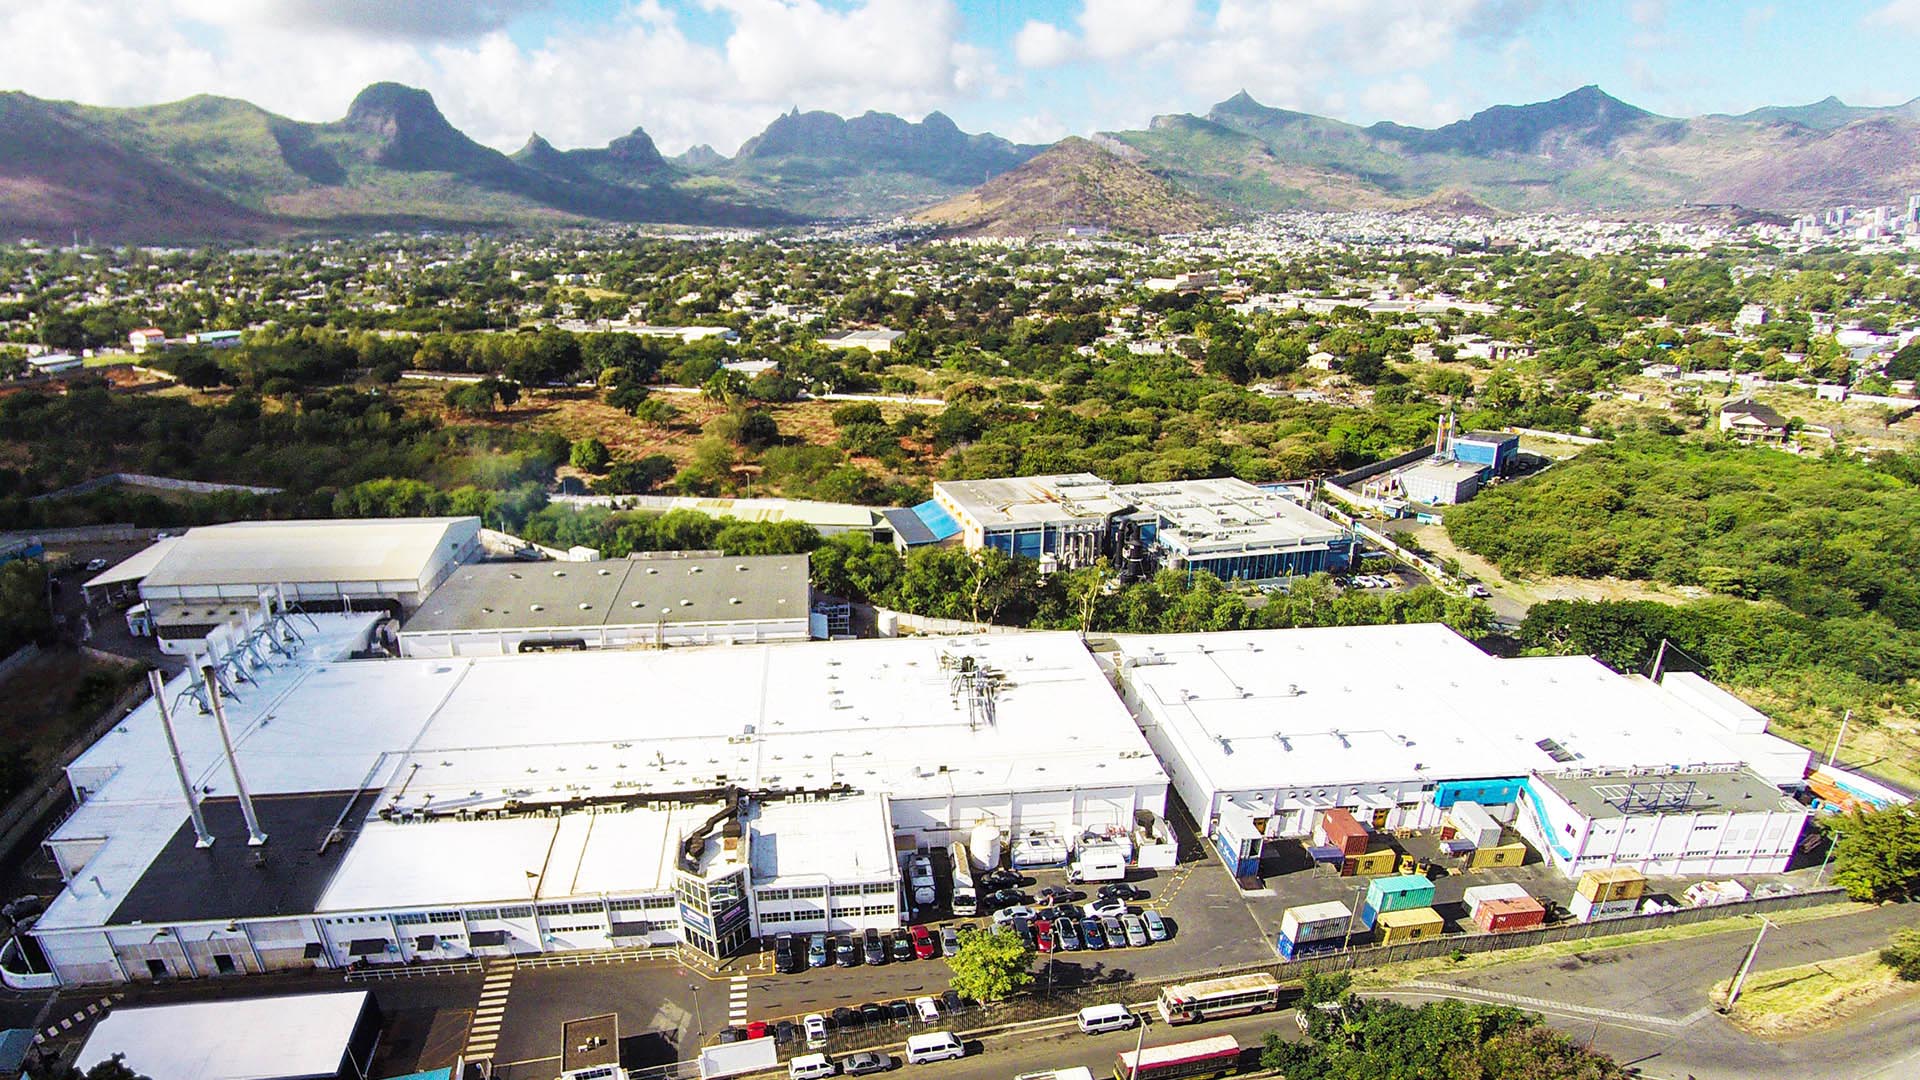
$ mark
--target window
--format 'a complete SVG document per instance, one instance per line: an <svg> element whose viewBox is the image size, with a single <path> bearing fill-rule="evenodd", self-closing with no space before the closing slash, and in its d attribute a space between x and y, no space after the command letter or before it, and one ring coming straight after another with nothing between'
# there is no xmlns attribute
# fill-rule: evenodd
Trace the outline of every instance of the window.
<svg viewBox="0 0 1920 1080"><path fill-rule="evenodd" d="M539 905L539 913L544 916L565 915L571 912L571 905L567 903L546 903Z"/></svg>
<svg viewBox="0 0 1920 1080"><path fill-rule="evenodd" d="M830 888L829 895L835 898L854 897L862 895L866 890L865 885L854 884L852 885L835 885Z"/></svg>
<svg viewBox="0 0 1920 1080"><path fill-rule="evenodd" d="M506 919L522 919L531 917L533 913L532 907L524 905L502 907L499 911L499 917Z"/></svg>
<svg viewBox="0 0 1920 1080"><path fill-rule="evenodd" d="M820 899L825 897L826 893L824 888L820 886L798 887L790 890L792 899Z"/></svg>
<svg viewBox="0 0 1920 1080"><path fill-rule="evenodd" d="M570 914L602 914L602 905L595 901L573 902L569 907Z"/></svg>
<svg viewBox="0 0 1920 1080"><path fill-rule="evenodd" d="M393 920L396 925L421 925L429 922L429 916L423 913L400 913L393 916Z"/></svg>
<svg viewBox="0 0 1920 1080"><path fill-rule="evenodd" d="M235 957L229 954L218 953L213 956L216 972L220 974L233 974L239 970Z"/></svg>
<svg viewBox="0 0 1920 1080"><path fill-rule="evenodd" d="M498 919L502 916L499 908L477 908L466 911L466 918L473 921Z"/></svg>
<svg viewBox="0 0 1920 1080"><path fill-rule="evenodd" d="M647 897L644 902L646 909L650 910L675 908L675 899L670 896Z"/></svg>

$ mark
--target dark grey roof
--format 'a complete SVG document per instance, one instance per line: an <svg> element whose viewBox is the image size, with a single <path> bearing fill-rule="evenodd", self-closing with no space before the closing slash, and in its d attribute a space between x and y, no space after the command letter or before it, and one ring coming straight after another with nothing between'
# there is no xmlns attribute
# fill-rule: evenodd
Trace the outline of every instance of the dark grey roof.
<svg viewBox="0 0 1920 1080"><path fill-rule="evenodd" d="M1784 427L1787 422L1778 412L1765 405L1744 399L1726 403L1722 408L1722 414L1747 415L1770 426Z"/></svg>
<svg viewBox="0 0 1920 1080"><path fill-rule="evenodd" d="M1473 430L1458 437L1463 440L1499 445L1509 442L1517 442L1519 436L1511 433L1487 430Z"/></svg>
<svg viewBox="0 0 1920 1080"><path fill-rule="evenodd" d="M401 629L403 633L450 631L653 625L663 619L668 623L742 621L808 617L808 556L802 555L621 559L584 562L522 562L464 565L435 590Z"/></svg>
<svg viewBox="0 0 1920 1080"><path fill-rule="evenodd" d="M1542 776L1538 779L1557 792L1586 817L1607 819L1626 816L1625 806L1637 814L1661 812L1674 813L1732 813L1786 810L1795 805L1779 789L1747 768L1726 771L1634 775L1612 772L1572 777Z"/></svg>
<svg viewBox="0 0 1920 1080"><path fill-rule="evenodd" d="M882 514L905 546L912 547L935 543L938 539L913 510L902 508L883 509Z"/></svg>
<svg viewBox="0 0 1920 1080"><path fill-rule="evenodd" d="M259 797L253 801L268 842L260 847L249 846L247 829L236 798L226 797L205 800L203 813L216 842L209 848L197 848L191 821L185 821L115 909L109 924L143 923L160 925L188 921L304 915L313 912L378 793L370 790ZM354 805L340 825L347 835L320 852L322 842L351 799Z"/></svg>

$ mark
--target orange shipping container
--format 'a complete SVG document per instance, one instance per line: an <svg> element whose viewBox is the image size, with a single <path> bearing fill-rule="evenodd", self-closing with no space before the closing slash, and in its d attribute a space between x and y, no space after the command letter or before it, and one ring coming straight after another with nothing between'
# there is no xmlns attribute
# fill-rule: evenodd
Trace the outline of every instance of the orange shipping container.
<svg viewBox="0 0 1920 1080"><path fill-rule="evenodd" d="M1331 846L1340 848L1344 856L1360 855L1367 850L1369 835L1365 827L1358 822L1347 809L1335 807L1324 811L1316 825L1314 838L1317 846Z"/></svg>
<svg viewBox="0 0 1920 1080"><path fill-rule="evenodd" d="M1494 899L1481 903L1475 914L1475 922L1484 930L1490 933L1499 933L1531 928L1544 924L1545 908L1536 900L1531 897Z"/></svg>

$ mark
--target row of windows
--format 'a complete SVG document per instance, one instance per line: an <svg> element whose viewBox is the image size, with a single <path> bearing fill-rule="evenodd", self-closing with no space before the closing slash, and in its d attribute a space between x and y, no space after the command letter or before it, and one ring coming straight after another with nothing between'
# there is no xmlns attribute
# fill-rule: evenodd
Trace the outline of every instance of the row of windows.
<svg viewBox="0 0 1920 1080"><path fill-rule="evenodd" d="M596 922L573 925L553 925L548 928L551 933L571 933L604 931L607 925L603 923Z"/></svg>
<svg viewBox="0 0 1920 1080"><path fill-rule="evenodd" d="M676 906L674 898L666 896L654 896L641 898L625 898L610 901L608 907L614 911L628 911L670 909Z"/></svg>
<svg viewBox="0 0 1920 1080"><path fill-rule="evenodd" d="M813 908L761 911L758 921L763 925L796 922L820 921L828 918L828 911ZM864 916L897 916L897 909L893 904L858 907L836 907L831 914L839 918L852 918Z"/></svg>
<svg viewBox="0 0 1920 1080"><path fill-rule="evenodd" d="M896 891L890 882L866 882L831 886L828 890L818 886L786 888L782 887L767 888L756 890L756 898L762 903L796 899L818 899L828 896L835 898L855 898L863 896L894 896Z"/></svg>

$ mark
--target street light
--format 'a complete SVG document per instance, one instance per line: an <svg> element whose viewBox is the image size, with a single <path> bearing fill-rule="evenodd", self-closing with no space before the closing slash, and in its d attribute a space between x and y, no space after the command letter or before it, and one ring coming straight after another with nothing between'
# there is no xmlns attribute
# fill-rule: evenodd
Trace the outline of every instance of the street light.
<svg viewBox="0 0 1920 1080"><path fill-rule="evenodd" d="M704 1035L704 1027L700 1017L699 996L698 997L699 985L690 983L688 986L694 1006L696 1023L696 1035Z"/></svg>
<svg viewBox="0 0 1920 1080"><path fill-rule="evenodd" d="M1734 1007L1767 929L1773 924L1761 915L1761 927L1731 987L1726 1004L1721 1011L1729 1015Z"/></svg>

